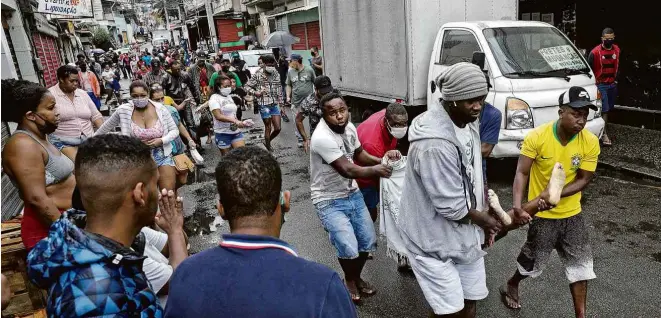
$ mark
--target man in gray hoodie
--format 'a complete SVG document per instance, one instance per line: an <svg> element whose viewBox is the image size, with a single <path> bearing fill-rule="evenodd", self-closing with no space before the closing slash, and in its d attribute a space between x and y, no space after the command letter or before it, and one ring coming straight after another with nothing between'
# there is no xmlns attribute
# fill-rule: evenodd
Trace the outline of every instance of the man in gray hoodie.
<svg viewBox="0 0 661 318"><path fill-rule="evenodd" d="M477 300L485 299L488 294L483 256L487 254L480 249L486 234L496 233L501 227L500 223L488 213L484 195L478 119L488 90L484 74L478 66L468 63L457 63L446 70L436 80L436 86L441 89L442 99L433 103L426 112L414 119L409 131L410 146L407 169L402 192L399 226L408 251L408 257L417 280L435 315L459 317L475 317Z"/></svg>

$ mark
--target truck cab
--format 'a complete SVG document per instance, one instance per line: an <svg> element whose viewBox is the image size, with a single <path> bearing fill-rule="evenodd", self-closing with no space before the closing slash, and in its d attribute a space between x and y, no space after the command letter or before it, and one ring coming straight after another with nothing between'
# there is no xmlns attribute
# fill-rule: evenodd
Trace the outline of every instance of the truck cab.
<svg viewBox="0 0 661 318"><path fill-rule="evenodd" d="M532 21L480 21L478 22L452 22L444 24L437 34L429 64L427 95L427 106L442 98L440 90L435 87L434 80L448 67L459 62L473 62L476 56L482 57L484 63L483 67L491 85L486 100L501 112L502 118L498 144L493 148L492 157L518 157L524 137L533 129L558 118L559 98L562 93L574 85L585 88L594 104L599 107L599 111L590 111L586 128L600 138L604 128L604 122L601 118L601 104L593 73L584 58L564 34L549 24Z"/></svg>

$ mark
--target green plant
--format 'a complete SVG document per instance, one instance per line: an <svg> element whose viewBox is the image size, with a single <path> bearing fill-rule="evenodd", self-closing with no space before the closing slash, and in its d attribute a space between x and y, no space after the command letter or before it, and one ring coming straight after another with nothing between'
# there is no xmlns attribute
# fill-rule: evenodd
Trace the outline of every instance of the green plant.
<svg viewBox="0 0 661 318"><path fill-rule="evenodd" d="M110 41L110 35L108 31L105 27L97 27L92 30L92 41L94 45L98 47L104 44L105 43Z"/></svg>

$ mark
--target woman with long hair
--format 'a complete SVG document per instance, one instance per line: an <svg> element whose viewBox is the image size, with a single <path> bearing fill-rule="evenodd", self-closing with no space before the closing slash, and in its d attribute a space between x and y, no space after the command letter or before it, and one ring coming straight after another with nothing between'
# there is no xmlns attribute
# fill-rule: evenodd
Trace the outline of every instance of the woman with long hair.
<svg viewBox="0 0 661 318"><path fill-rule="evenodd" d="M113 131L118 124L121 129L121 134L136 137L152 148L152 155L158 167L159 173L159 189L176 190L176 171L172 152L173 148L172 143L179 135L179 131L168 109L161 104L149 99L149 87L142 81L137 80L132 82L129 88L131 99L128 103L119 106L109 119L100 127L96 134L104 134Z"/></svg>
<svg viewBox="0 0 661 318"><path fill-rule="evenodd" d="M23 243L27 250L32 249L38 241L46 237L51 223L60 217L61 212L71 207L72 194L76 184L74 174L74 164L70 158L64 155L47 139L47 135L52 133L57 129L59 121L59 113L56 107L56 99L47 89L35 83L21 80L2 80L2 120L18 123L17 130L8 140L2 152L2 164L3 170L18 189L24 204L23 217L21 223L21 235Z"/></svg>
<svg viewBox="0 0 661 318"><path fill-rule="evenodd" d="M185 154L186 150L182 137L188 142L188 147L192 150L197 148L197 145L186 129L181 120L177 107L178 106L169 96L165 96L163 88L160 84L153 84L150 88L150 100L163 104L168 110L178 128L180 136L175 139L172 143L173 147L172 153L173 157L178 155ZM188 177L188 170L177 170L176 173L177 178L176 183L176 187L177 189L187 183Z"/></svg>

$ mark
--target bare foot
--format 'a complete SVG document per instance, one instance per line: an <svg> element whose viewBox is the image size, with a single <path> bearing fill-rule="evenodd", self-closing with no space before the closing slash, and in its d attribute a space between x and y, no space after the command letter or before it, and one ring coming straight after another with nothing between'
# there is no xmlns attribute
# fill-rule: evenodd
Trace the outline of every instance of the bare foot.
<svg viewBox="0 0 661 318"><path fill-rule="evenodd" d="M345 280L345 284L350 294L351 299L355 304L359 304L361 301L361 297L356 282L352 281Z"/></svg>
<svg viewBox="0 0 661 318"><path fill-rule="evenodd" d="M561 163L557 162L554 167L547 187L548 193L549 194L547 202L554 206L558 204L561 198L562 191L565 185L566 174Z"/></svg>
<svg viewBox="0 0 661 318"><path fill-rule="evenodd" d="M488 189L488 197L489 205L494 213L503 225L507 226L511 224L512 220L510 216L504 211L499 202L498 197L492 189Z"/></svg>
<svg viewBox="0 0 661 318"><path fill-rule="evenodd" d="M512 309L520 309L521 307L519 301L518 286L514 286L509 284L505 284L499 288L499 290L501 297L501 301L507 308Z"/></svg>

